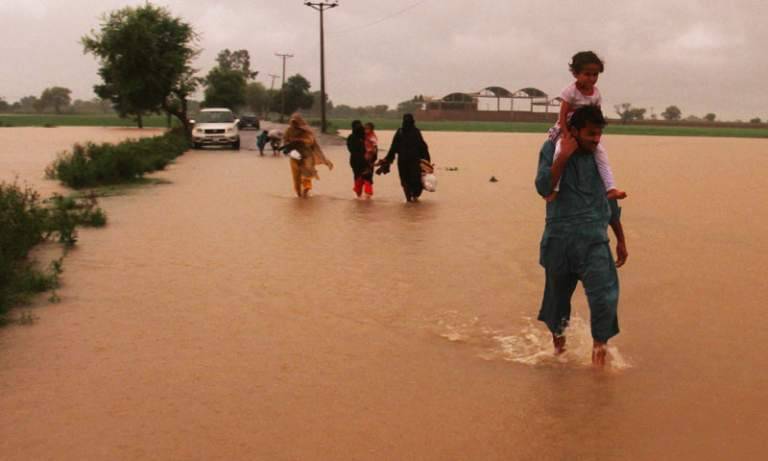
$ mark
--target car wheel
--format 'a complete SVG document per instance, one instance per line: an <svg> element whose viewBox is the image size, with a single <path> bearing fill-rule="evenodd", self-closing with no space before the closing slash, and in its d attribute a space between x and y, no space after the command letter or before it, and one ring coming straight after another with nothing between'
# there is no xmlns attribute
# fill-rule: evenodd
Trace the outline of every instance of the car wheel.
<svg viewBox="0 0 768 461"><path fill-rule="evenodd" d="M196 149L201 149L202 147L201 143L193 143L193 148Z"/></svg>
<svg viewBox="0 0 768 461"><path fill-rule="evenodd" d="M240 148L240 139L238 138L232 145L232 146L234 150L239 150Z"/></svg>

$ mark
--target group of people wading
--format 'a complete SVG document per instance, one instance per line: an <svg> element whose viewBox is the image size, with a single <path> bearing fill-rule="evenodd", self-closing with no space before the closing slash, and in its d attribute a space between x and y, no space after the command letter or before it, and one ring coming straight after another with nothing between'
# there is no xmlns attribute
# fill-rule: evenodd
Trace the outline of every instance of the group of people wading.
<svg viewBox="0 0 768 461"><path fill-rule="evenodd" d="M556 356L566 351L565 331L570 321L572 296L579 280L582 284L589 304L593 342L592 362L600 367L606 363L608 340L619 333L618 315L619 285L617 269L625 264L628 256L618 200L627 197L626 192L617 188L601 140L606 121L600 108L601 96L595 84L604 69L603 61L594 53L589 51L575 54L569 67L576 81L563 90L561 113L540 151L535 184L537 192L546 200L546 223L540 245L540 263L545 271L544 293L538 317L550 330ZM363 125L360 121L354 121L347 142L354 179L353 191L358 196L372 197L374 174L386 174L397 155L401 183L407 202L417 201L423 190L422 177L425 163L431 169L428 147L410 114L405 114L401 128L395 134L386 157L378 161L378 141L372 124ZM298 196L306 197L312 186L312 179L317 177L316 165L324 164L333 169L333 165L322 153L311 130L300 116L294 115L285 134L284 153L293 150L291 162L295 190ZM612 229L617 241L615 261L609 248L608 227Z"/></svg>
<svg viewBox="0 0 768 461"><path fill-rule="evenodd" d="M429 172L431 158L427 145L411 114L406 114L403 118L402 126L395 134L388 152L384 158L378 159L378 140L373 123L364 124L357 119L351 124L352 132L347 139L347 146L350 156L350 164L353 174L353 191L357 197L370 199L373 195L374 174L388 174L396 156L400 181L407 202L417 202L423 191L422 176L426 167ZM323 153L311 128L299 114L295 114L290 118L289 125L284 134L282 152L289 154L294 190L298 197L308 197L312 187L312 179L319 179L317 165L326 165L330 170L335 166Z"/></svg>

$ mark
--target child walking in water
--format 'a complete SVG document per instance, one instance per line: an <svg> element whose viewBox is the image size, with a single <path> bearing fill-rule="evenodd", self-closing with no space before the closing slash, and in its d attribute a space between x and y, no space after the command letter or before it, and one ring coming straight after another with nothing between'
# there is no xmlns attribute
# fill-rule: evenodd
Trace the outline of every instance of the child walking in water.
<svg viewBox="0 0 768 461"><path fill-rule="evenodd" d="M604 63L593 51L584 51L575 53L570 64L570 69L574 77L575 81L564 89L560 96L562 102L557 124L549 130L549 138L557 144L554 155L554 161L558 158L561 148L561 138L569 136L568 123L573 112L580 107L591 105L600 107L602 102L601 95L596 85L600 73L604 72ZM594 153L595 160L609 199L621 199L626 198L627 194L616 187L612 171L608 160L606 152L601 142ZM559 190L559 181L552 193L545 200L550 201L555 199Z"/></svg>
<svg viewBox="0 0 768 461"><path fill-rule="evenodd" d="M373 179L374 167L378 157L378 139L375 130L374 123L368 122L364 124L365 134L365 159L368 164L368 166L363 176L363 186L365 194L370 198L373 194Z"/></svg>
<svg viewBox="0 0 768 461"><path fill-rule="evenodd" d="M264 154L264 150L266 146L269 141L269 135L267 130L263 130L261 134L257 137L257 147L261 156L265 155Z"/></svg>

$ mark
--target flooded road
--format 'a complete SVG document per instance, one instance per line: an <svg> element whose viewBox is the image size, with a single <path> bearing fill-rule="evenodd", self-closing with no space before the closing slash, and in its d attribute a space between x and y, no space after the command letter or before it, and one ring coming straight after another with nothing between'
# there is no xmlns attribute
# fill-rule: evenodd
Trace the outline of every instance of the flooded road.
<svg viewBox="0 0 768 461"><path fill-rule="evenodd" d="M293 198L287 160L243 151L209 150L189 152L157 177L172 182L101 200L111 220L105 229L82 230L79 246L66 257L60 305L39 304L35 326L0 329L0 459L45 459L484 460L736 459L763 455L768 431L768 362L762 348L764 305L768 297L768 202L759 198L768 185L768 144L762 140L607 136L605 141L619 186L628 191L623 217L630 257L620 274L622 288L619 313L622 332L611 344L611 366L603 372L590 369L588 312L581 288L574 295L576 319L569 333L571 349L561 361L552 358L548 333L535 319L543 288L543 270L538 264L538 244L543 227L544 205L532 185L543 135L424 133L438 166L439 190L418 204L404 204L396 173L376 179L374 201L353 200L351 172L343 145L325 148L337 169L322 169L311 200ZM0 128L0 173L5 180L8 166L27 165L18 174L46 192L60 187L39 179L52 154L86 134L63 128L48 129L44 139L13 128ZM112 136L90 127L93 136ZM386 146L392 133L380 133Z"/></svg>

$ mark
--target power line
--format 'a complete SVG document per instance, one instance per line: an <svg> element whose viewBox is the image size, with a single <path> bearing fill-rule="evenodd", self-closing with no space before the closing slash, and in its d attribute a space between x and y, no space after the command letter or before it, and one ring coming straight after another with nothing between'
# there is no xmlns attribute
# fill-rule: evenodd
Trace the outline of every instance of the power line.
<svg viewBox="0 0 768 461"><path fill-rule="evenodd" d="M338 35L370 27L381 23L400 15L421 5L430 0L420 0L404 8L394 12L388 15L363 25L356 26L338 31L330 33L328 35Z"/></svg>

